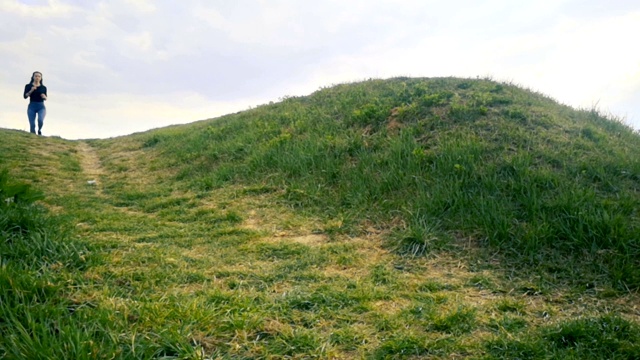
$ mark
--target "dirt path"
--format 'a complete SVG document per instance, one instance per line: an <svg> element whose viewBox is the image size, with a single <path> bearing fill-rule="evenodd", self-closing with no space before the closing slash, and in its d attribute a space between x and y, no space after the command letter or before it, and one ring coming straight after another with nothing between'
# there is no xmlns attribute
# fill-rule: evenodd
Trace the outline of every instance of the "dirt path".
<svg viewBox="0 0 640 360"><path fill-rule="evenodd" d="M78 145L79 156L81 165L88 182L95 182L93 183L97 188L97 194L102 196L101 185L101 178L104 174L104 170L102 166L98 156L95 150L86 142L82 141Z"/></svg>

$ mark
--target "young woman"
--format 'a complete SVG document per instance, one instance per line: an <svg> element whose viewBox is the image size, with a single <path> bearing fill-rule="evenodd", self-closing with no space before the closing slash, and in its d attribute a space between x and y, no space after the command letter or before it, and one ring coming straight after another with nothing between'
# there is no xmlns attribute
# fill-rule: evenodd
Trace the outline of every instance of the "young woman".
<svg viewBox="0 0 640 360"><path fill-rule="evenodd" d="M42 80L42 74L37 71L32 74L30 83L25 86L24 95L24 99L29 98L30 102L27 111L30 127L30 132L35 134L36 130L35 126L36 114L38 118L38 135L42 135L42 130L44 119L46 115L46 109L44 105L44 101L47 100L47 89Z"/></svg>

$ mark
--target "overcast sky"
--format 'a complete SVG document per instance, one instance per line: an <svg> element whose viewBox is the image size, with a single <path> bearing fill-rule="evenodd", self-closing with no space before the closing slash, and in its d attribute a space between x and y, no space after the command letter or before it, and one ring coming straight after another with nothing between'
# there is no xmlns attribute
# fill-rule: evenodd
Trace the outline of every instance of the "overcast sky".
<svg viewBox="0 0 640 360"><path fill-rule="evenodd" d="M70 139L105 138L220 116L291 96L307 95L323 86L366 79L401 76L422 77L488 77L517 84L548 95L562 103L581 108L596 107L623 119L635 128L640 130L640 2L636 0L299 0L118 0L106 1L72 0L0 0L0 127L29 131L26 110L28 103L21 94L33 71L40 70L49 93L44 133Z"/></svg>

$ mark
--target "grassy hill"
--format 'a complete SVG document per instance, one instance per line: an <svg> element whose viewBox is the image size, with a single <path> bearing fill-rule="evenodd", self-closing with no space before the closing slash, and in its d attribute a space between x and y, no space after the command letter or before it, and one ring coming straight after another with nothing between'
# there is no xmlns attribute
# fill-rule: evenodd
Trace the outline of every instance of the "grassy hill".
<svg viewBox="0 0 640 360"><path fill-rule="evenodd" d="M0 167L8 170L0 181L3 197L18 195L18 202L4 202L1 215L0 285L0 357L115 358L409 358L413 357L526 358L638 358L640 354L637 304L640 285L640 136L622 123L592 110L574 110L545 96L511 85L487 80L398 78L340 85L215 119L104 140L68 141L0 129Z"/></svg>

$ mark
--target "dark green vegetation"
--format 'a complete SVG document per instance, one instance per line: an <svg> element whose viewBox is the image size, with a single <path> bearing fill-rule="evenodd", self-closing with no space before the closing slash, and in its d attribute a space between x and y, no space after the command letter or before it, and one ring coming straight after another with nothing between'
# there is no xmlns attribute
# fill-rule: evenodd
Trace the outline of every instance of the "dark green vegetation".
<svg viewBox="0 0 640 360"><path fill-rule="evenodd" d="M640 332L637 308L640 279L640 136L621 123L594 110L575 110L516 86L485 80L400 78L341 85L216 119L112 139L77 142L0 130L0 179L0 205L0 358L16 359L285 358L476 358L635 359L640 357Z"/></svg>
<svg viewBox="0 0 640 360"><path fill-rule="evenodd" d="M78 317L70 318L69 313L75 309L73 304L62 296L71 271L80 270L86 265L85 256L87 248L71 239L63 221L47 213L46 209L33 203L42 196L22 182L13 182L6 170L0 172L0 225L0 358L64 358L69 355L80 355L74 351L69 353L66 348L70 346L81 352L85 351L90 352L90 340L100 341L92 335L92 323L86 324Z"/></svg>

